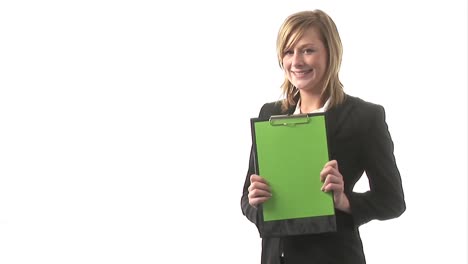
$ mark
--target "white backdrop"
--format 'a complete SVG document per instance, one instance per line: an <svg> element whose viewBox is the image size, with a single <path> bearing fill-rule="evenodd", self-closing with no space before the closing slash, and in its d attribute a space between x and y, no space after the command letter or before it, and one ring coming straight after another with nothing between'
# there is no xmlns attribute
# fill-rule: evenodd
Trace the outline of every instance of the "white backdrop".
<svg viewBox="0 0 468 264"><path fill-rule="evenodd" d="M240 198L246 172L251 141L249 119L257 115L262 104L279 99L282 74L277 64L275 50L276 33L286 16L296 11L319 8L330 14L337 24L345 48L341 76L347 93L384 106L406 195L407 211L398 219L383 222L373 221L360 228L368 263L467 263L467 5L465 1L308 1L278 1L273 3L249 1L1 1L0 6L0 263L260 263L260 241L257 230L240 212ZM367 182L361 181L357 188L364 191Z"/></svg>

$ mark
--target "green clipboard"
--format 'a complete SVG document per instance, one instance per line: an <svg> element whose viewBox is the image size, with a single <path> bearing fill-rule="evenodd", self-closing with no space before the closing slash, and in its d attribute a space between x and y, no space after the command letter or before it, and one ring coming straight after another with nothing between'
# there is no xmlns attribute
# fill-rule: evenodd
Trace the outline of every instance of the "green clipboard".
<svg viewBox="0 0 468 264"><path fill-rule="evenodd" d="M320 172L329 158L326 125L324 112L315 114L271 116L268 120L256 118L251 118L251 126L254 151L254 158L256 173L267 180L272 190L272 197L262 205L264 222L279 220L333 216L333 224L335 211L334 212L333 194L322 192L320 187L324 184L320 181Z"/></svg>

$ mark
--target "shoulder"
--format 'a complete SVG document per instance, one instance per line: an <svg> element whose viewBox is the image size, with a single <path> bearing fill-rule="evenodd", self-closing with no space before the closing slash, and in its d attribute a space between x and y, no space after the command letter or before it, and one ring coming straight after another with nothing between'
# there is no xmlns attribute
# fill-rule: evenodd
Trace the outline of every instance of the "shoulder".
<svg viewBox="0 0 468 264"><path fill-rule="evenodd" d="M348 95L346 95L345 100L343 103L343 105L351 105L359 109L360 110L375 110L380 108L384 108L381 105L376 103L367 101L359 97Z"/></svg>
<svg viewBox="0 0 468 264"><path fill-rule="evenodd" d="M282 113L281 108L282 102L280 99L279 101L269 102L265 103L261 108L259 115L259 118L268 118L273 115L278 115Z"/></svg>
<svg viewBox="0 0 468 264"><path fill-rule="evenodd" d="M386 117L385 110L383 106L377 103L367 101L357 97L348 96L344 104L348 103L354 107L350 107L349 114L347 117L348 122L354 123L355 129L368 139L374 135L382 135L382 133L387 134L388 126L386 121Z"/></svg>
<svg viewBox="0 0 468 264"><path fill-rule="evenodd" d="M367 101L355 96L346 95L344 101L340 104L328 110L328 119L332 126L344 128L360 133L366 131L372 130L372 127L383 124L385 120L384 108L380 105L372 102Z"/></svg>
<svg viewBox="0 0 468 264"><path fill-rule="evenodd" d="M346 95L346 98L342 105L343 109L349 110L351 114L356 115L364 119L374 119L385 115L385 111L383 106L379 104L372 102L367 101L358 97L353 96L349 95Z"/></svg>

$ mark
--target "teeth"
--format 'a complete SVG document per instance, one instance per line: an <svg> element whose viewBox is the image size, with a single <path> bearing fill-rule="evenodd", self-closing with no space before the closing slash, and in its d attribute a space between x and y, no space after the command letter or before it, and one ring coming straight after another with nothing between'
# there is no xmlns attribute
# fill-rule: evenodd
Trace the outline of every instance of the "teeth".
<svg viewBox="0 0 468 264"><path fill-rule="evenodd" d="M303 71L299 72L294 72L295 74L300 75L304 75L310 72L308 71Z"/></svg>

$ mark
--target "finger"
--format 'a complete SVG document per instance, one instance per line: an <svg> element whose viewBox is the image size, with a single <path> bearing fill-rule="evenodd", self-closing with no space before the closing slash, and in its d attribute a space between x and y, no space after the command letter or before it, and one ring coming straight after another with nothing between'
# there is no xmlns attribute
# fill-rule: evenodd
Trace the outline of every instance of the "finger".
<svg viewBox="0 0 468 264"><path fill-rule="evenodd" d="M342 184L334 183L328 183L322 187L322 191L327 192L334 191L332 192L338 193L343 192L344 189Z"/></svg>
<svg viewBox="0 0 468 264"><path fill-rule="evenodd" d="M337 175L341 173L331 166L325 166L320 173L320 179L323 183L324 181L328 175L332 174L333 175Z"/></svg>
<svg viewBox="0 0 468 264"><path fill-rule="evenodd" d="M330 173L331 167L324 167L320 173L320 181L323 182L324 182L326 178Z"/></svg>
<svg viewBox="0 0 468 264"><path fill-rule="evenodd" d="M336 176L338 175L328 174L322 186L322 191L326 188L324 187L330 184L337 184L343 186L344 184L342 177L339 177L342 175Z"/></svg>
<svg viewBox="0 0 468 264"><path fill-rule="evenodd" d="M271 197L272 196L271 192L263 190L255 189L250 192L249 191L248 197L251 198L267 197Z"/></svg>
<svg viewBox="0 0 468 264"><path fill-rule="evenodd" d="M267 184L267 181L262 177L258 175L254 174L253 173L250 177L250 181L251 183L256 182L261 182Z"/></svg>
<svg viewBox="0 0 468 264"><path fill-rule="evenodd" d="M249 187L249 191L251 191L255 189L265 190L266 191L270 191L270 189L269 185L266 184L262 182L253 182Z"/></svg>
<svg viewBox="0 0 468 264"><path fill-rule="evenodd" d="M257 198L249 199L249 203L251 206L258 207L256 206L265 202L271 198L269 197L260 197L262 198Z"/></svg>
<svg viewBox="0 0 468 264"><path fill-rule="evenodd" d="M325 165L324 167L326 167L330 166L336 169L337 170L339 170L338 166L338 162L335 160L330 160L332 161L328 161Z"/></svg>

